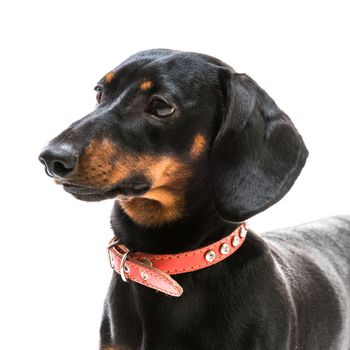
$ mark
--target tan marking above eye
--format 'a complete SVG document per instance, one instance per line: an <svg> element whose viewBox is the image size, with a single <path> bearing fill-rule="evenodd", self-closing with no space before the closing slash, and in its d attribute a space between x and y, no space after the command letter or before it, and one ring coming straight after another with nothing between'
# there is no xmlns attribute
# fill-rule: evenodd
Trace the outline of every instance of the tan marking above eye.
<svg viewBox="0 0 350 350"><path fill-rule="evenodd" d="M143 91L146 91L150 89L153 85L152 81L148 80L143 81L140 85L140 89Z"/></svg>
<svg viewBox="0 0 350 350"><path fill-rule="evenodd" d="M116 73L113 71L108 72L105 76L105 80L107 83L111 83L114 78Z"/></svg>
<svg viewBox="0 0 350 350"><path fill-rule="evenodd" d="M198 158L204 150L206 145L206 141L205 137L201 134L197 134L194 138L192 146L190 152L192 158Z"/></svg>

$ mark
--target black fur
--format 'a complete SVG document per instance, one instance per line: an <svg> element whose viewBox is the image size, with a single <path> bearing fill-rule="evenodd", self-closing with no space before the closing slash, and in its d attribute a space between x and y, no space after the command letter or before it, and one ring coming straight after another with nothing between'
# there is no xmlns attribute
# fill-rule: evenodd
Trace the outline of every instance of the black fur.
<svg viewBox="0 0 350 350"><path fill-rule="evenodd" d="M307 158L307 151L301 137L288 117L260 87L248 76L236 73L226 64L214 58L200 54L158 49L138 53L118 66L116 78L107 85L104 78L99 83L102 94L101 104L91 114L73 124L51 142L40 155L49 175L59 178L65 189L81 200L99 200L124 195L136 196L146 192L152 185L143 173L132 172L128 179L107 188L87 187L67 181L84 151L91 141L106 138L113 141L123 151L134 154L169 155L185 162L194 137L199 133L207 140L206 148L197 160L192 162L192 172L185 189L184 214L178 219L159 226L149 227L138 224L125 214L117 200L114 205L111 221L113 230L124 245L133 250L154 253L174 253L195 249L220 239L237 227L237 222L247 219L274 204L286 194L298 176ZM229 258L211 267L191 273L173 276L184 287L184 294L179 298L170 297L132 282L125 283L114 273L105 304L101 330L101 345L128 350L204 350L229 349L256 350L260 349L279 350L350 350L349 290L350 217L336 217L279 231L258 235L250 230L243 246ZM177 109L171 117L156 118L147 110L151 96L161 96ZM153 83L150 91L139 94L138 83L147 78Z"/></svg>

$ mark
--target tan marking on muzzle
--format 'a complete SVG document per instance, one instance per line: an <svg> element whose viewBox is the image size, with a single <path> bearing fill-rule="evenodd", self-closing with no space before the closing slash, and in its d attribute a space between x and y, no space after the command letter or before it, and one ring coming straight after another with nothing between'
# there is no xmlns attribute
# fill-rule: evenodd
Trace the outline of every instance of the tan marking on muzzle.
<svg viewBox="0 0 350 350"><path fill-rule="evenodd" d="M115 167L115 159L118 153L117 147L110 141L106 139L101 140L92 140L81 157L78 164L77 168L67 179L83 186L102 188L113 184L110 179Z"/></svg>
<svg viewBox="0 0 350 350"><path fill-rule="evenodd" d="M151 182L151 189L141 196L126 197L121 196L117 198L123 210L136 222L141 225L151 226L160 225L166 222L173 221L182 215L184 207L184 194L186 185L191 173L189 164L182 162L176 158L171 156L137 155L128 154L119 150L117 146L107 139L101 140L93 140L80 158L77 168L68 179L78 185L96 188L106 189L117 184L126 179L133 173L144 174Z"/></svg>
<svg viewBox="0 0 350 350"><path fill-rule="evenodd" d="M140 89L143 91L146 91L150 89L153 85L152 81L148 80L143 81L140 85Z"/></svg>
<svg viewBox="0 0 350 350"><path fill-rule="evenodd" d="M200 133L196 135L193 141L193 143L190 152L192 158L197 158L201 155L204 150L206 146L206 138Z"/></svg>
<svg viewBox="0 0 350 350"><path fill-rule="evenodd" d="M108 72L105 76L105 80L107 83L111 83L112 81L115 77L116 73L113 71Z"/></svg>

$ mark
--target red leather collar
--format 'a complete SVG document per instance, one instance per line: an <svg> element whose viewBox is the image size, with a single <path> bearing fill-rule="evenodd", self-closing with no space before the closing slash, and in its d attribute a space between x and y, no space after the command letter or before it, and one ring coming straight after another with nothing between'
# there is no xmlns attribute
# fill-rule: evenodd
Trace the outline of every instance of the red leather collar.
<svg viewBox="0 0 350 350"><path fill-rule="evenodd" d="M136 252L131 252L115 238L111 240L107 248L111 266L121 276L124 281L131 280L169 295L178 297L182 295L183 289L170 275L186 273L205 268L215 264L225 259L234 253L244 243L247 232L246 224L244 222L234 231L224 238L214 243L199 249L177 254L152 254Z"/></svg>

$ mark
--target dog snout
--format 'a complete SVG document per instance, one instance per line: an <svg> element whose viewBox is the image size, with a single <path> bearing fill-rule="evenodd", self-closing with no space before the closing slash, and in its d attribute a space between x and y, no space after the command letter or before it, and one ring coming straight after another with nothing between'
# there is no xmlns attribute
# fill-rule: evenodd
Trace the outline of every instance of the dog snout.
<svg viewBox="0 0 350 350"><path fill-rule="evenodd" d="M74 147L68 144L52 145L49 144L48 146L44 148L39 157L40 162L44 164L47 175L58 178L62 179L64 178L73 171L76 165L78 157L77 158L77 153L74 149Z"/></svg>

